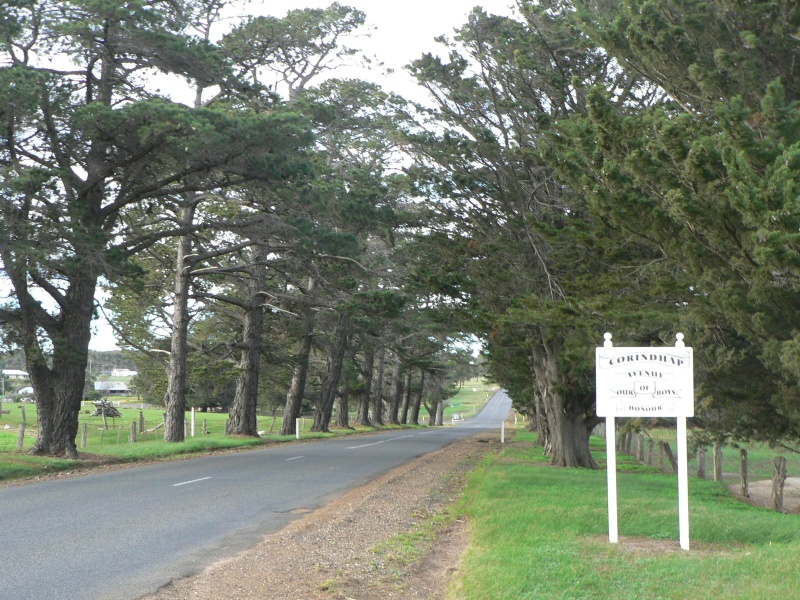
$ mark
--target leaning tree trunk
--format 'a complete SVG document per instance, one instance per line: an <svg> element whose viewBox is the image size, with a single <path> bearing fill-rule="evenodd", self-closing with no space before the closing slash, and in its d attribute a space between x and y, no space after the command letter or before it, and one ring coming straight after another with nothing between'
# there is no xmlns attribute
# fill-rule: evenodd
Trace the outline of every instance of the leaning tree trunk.
<svg viewBox="0 0 800 600"><path fill-rule="evenodd" d="M346 313L340 313L331 348L327 358L326 371L323 378L321 399L314 417L314 421L311 431L316 432L328 432L332 410L341 376L344 359L347 347L350 323L350 316Z"/></svg>
<svg viewBox="0 0 800 600"><path fill-rule="evenodd" d="M25 293L18 295L22 320L26 321L22 335L22 343L26 359L26 365L37 400L38 418L38 436L30 454L62 455L73 459L78 458L76 439L78 431L78 422L85 381L96 285L96 278L88 271L84 277L74 277L61 305L62 317L50 333L53 340L52 366L48 366L47 359L39 344L38 338L32 319L27 319L25 314L39 309L38 302Z"/></svg>
<svg viewBox="0 0 800 600"><path fill-rule="evenodd" d="M575 399L568 399L562 391L565 387L559 364L559 353L563 345L560 338L543 339L533 352L533 366L547 423L549 437L551 465L563 467L582 467L597 469L598 465L592 456L589 447L589 440L592 423L587 418L587 411L582 402Z"/></svg>
<svg viewBox="0 0 800 600"><path fill-rule="evenodd" d="M165 423L164 442L182 442L185 438L185 424L188 346L188 328L189 320L188 299L191 283L191 267L187 258L191 251L191 239L185 235L180 240L177 253L172 322L172 335L167 390L165 400ZM181 221L184 225L192 224L196 204L191 202L182 208Z"/></svg>
<svg viewBox="0 0 800 600"><path fill-rule="evenodd" d="M357 414L357 421L359 425L371 427L372 423L369 416L369 412L372 384L374 361L374 349L368 346L365 350L364 364L361 371L364 381L364 390L359 399Z"/></svg>
<svg viewBox="0 0 800 600"><path fill-rule="evenodd" d="M258 255L253 270L253 278L250 284L249 297L243 325L243 346L240 362L240 370L232 406L229 413L228 433L232 435L254 436L258 438L257 412L263 328L262 287L266 277L265 257Z"/></svg>

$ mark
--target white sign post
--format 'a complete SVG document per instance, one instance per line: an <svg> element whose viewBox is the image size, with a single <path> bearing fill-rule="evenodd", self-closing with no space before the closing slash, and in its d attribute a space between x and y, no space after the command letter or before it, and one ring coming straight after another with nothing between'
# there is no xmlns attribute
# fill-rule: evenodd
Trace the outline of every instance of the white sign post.
<svg viewBox="0 0 800 600"><path fill-rule="evenodd" d="M606 333L603 347L596 348L597 415L606 418L609 533L609 543L618 543L615 417L677 417L678 456L679 527L681 548L689 551L688 478L688 460L686 418L694 416L693 349L685 347L682 333L677 334L675 347L613 347L611 333Z"/></svg>

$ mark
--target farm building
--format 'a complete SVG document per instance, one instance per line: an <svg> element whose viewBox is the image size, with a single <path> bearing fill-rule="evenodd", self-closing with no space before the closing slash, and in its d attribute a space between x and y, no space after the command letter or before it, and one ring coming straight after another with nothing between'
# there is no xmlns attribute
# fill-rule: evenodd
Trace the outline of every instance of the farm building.
<svg viewBox="0 0 800 600"><path fill-rule="evenodd" d="M94 391L103 392L107 394L123 395L127 395L131 393L128 384L124 382L112 381L99 381L94 383Z"/></svg>
<svg viewBox="0 0 800 600"><path fill-rule="evenodd" d="M2 369L2 375L11 379L25 379L25 380L29 379L29 374L25 371L13 369Z"/></svg>

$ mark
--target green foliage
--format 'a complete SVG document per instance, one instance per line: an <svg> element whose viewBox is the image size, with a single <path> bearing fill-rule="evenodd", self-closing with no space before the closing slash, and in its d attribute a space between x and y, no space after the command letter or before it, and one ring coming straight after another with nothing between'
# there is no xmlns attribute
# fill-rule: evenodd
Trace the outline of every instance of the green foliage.
<svg viewBox="0 0 800 600"><path fill-rule="evenodd" d="M800 89L795 65L799 49L792 35L800 21L800 12L795 6L763 1L734 7L722 2L605 3L578 1L578 25L624 65L631 65L650 83L666 91L645 104L619 103L613 88L597 86L588 95L588 116L560 123L549 161L573 188L589 190L592 210L670 261L679 274L688 316L684 327L699 355L703 423L724 435L768 439L799 438L796 364L791 358L798 329L795 302L800 283L797 252L800 223L795 186L800 125Z"/></svg>

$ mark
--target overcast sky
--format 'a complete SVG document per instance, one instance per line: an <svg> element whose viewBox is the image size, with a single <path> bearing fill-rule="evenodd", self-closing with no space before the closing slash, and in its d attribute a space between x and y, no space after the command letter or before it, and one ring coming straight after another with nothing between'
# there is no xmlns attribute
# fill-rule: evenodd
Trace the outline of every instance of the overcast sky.
<svg viewBox="0 0 800 600"><path fill-rule="evenodd" d="M510 15L515 0L340 0L340 4L356 8L366 13L367 25L373 28L371 37L349 41L349 45L362 48L367 55L373 55L389 69L395 70L393 75L378 79L376 69L370 74L359 75L346 71L346 76L378 81L388 90L394 91L413 100L421 100L413 96L415 85L402 67L426 52L441 53L442 46L433 40L443 34L452 38L453 31L465 23L468 15L475 6L480 6L490 14ZM249 14L282 17L290 10L306 8L324 8L331 5L334 0L252 0L245 8Z"/></svg>

